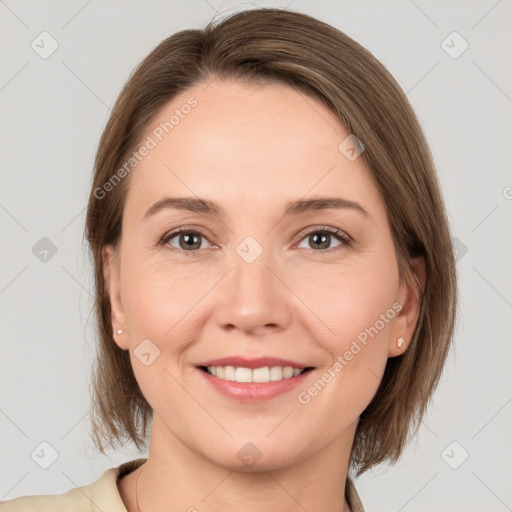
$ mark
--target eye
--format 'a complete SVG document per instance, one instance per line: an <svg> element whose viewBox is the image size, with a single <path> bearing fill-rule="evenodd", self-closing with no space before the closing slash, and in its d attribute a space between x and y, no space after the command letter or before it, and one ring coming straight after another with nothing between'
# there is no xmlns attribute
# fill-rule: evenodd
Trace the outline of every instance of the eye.
<svg viewBox="0 0 512 512"><path fill-rule="evenodd" d="M332 252L328 249L342 249L351 245L352 240L350 236L343 232L335 228L327 227L316 228L311 230L302 237L301 241L297 247L311 249L315 252ZM200 254L200 250L208 248L208 240L206 236L199 231L185 228L181 228L168 234L164 235L160 241L160 245L168 245L176 250L189 255L196 255ZM309 244L309 247L300 246L304 243ZM333 242L337 242L336 245L332 246Z"/></svg>
<svg viewBox="0 0 512 512"><path fill-rule="evenodd" d="M161 245L168 245L182 252L194 253L206 248L208 244L206 236L200 232L189 229L181 229L165 235L160 242Z"/></svg>
<svg viewBox="0 0 512 512"><path fill-rule="evenodd" d="M337 229L328 227L323 227L321 228L317 228L310 231L302 238L301 243L303 241L310 246L304 248L308 249L311 248L317 252L324 252L328 249L342 248L345 246L350 246L351 242L351 238L345 233ZM331 247L333 240L339 243ZM298 247L302 247L299 244Z"/></svg>

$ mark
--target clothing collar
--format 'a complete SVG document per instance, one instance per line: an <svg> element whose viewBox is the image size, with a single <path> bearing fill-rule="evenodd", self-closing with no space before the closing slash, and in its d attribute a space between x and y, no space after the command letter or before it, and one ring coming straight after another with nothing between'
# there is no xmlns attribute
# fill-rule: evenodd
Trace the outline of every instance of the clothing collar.
<svg viewBox="0 0 512 512"><path fill-rule="evenodd" d="M100 510L108 510L111 512L127 512L119 492L118 485L119 480L124 476L134 471L148 460L146 458L140 458L123 463L117 467L105 471L101 477L90 486L92 503ZM345 496L350 508L351 512L364 512L364 508L351 478L347 476L345 488ZM111 491L115 488L115 494Z"/></svg>

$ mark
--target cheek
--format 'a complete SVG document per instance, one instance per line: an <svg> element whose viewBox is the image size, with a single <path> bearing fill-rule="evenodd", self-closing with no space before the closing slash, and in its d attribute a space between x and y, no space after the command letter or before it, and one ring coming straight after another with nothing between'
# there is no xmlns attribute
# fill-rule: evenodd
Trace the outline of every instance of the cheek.
<svg viewBox="0 0 512 512"><path fill-rule="evenodd" d="M364 265L349 266L337 271L330 270L327 274L309 282L302 280L302 288L298 293L309 298L308 304L322 322L318 327L321 332L315 339L330 356L327 368L337 365L331 371L337 378L332 390L337 389L336 397L331 396L340 406L355 410L362 410L368 404L378 387L387 361L389 332L398 312L393 307L398 287L398 270L395 263L394 254L390 253L388 258L368 258ZM330 375L325 375L326 380L330 380Z"/></svg>
<svg viewBox="0 0 512 512"><path fill-rule="evenodd" d="M373 334L371 338L385 338L393 319L397 315L392 307L398 288L398 271L393 259L381 262L377 261L368 261L363 264L341 266L337 269L332 266L321 274L316 273L314 279L304 279L304 273L298 274L293 278L298 295L304 298L304 302L322 322L322 331L330 334L325 337L333 353L346 349L346 343L358 338L363 342L366 334L370 328ZM376 327L378 334L372 328Z"/></svg>
<svg viewBox="0 0 512 512"><path fill-rule="evenodd" d="M298 399L299 403L306 405L305 413L312 415L319 419L326 417L325 423L330 425L328 430L334 435L340 427L356 420L372 400L380 384L388 357L388 343L389 331L397 311L393 308L396 282L391 274L377 282L371 273L360 274L353 272L339 276L323 288L324 294L317 293L314 307L318 315L331 330L328 331L321 326L323 335L315 336L316 342L329 356L318 373L316 381L310 383L309 387L301 389Z"/></svg>
<svg viewBox="0 0 512 512"><path fill-rule="evenodd" d="M173 406L186 402L187 397L179 383L182 379L180 368L185 363L184 358L188 348L197 338L197 312L201 309L198 300L209 288L205 279L199 279L180 269L166 265L152 263L134 255L127 255L123 262L124 267L122 276L123 304L127 326L131 336L130 357L136 379L144 396L153 410L164 416L173 414ZM144 354L149 354L144 362Z"/></svg>
<svg viewBox="0 0 512 512"><path fill-rule="evenodd" d="M189 325L188 316L201 296L203 296L210 286L207 278L203 275L199 276L180 267L171 266L167 264L154 264L135 257L128 256L125 261L124 269L125 273L121 276L123 293L123 305L127 322L132 328L133 334L139 337L155 338L155 341L172 338L177 341L181 338L174 334Z"/></svg>

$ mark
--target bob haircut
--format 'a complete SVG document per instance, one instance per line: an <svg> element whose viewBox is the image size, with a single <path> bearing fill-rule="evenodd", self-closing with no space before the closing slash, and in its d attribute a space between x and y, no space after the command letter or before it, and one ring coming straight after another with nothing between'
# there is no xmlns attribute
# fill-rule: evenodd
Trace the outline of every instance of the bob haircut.
<svg viewBox="0 0 512 512"><path fill-rule="evenodd" d="M109 243L117 249L122 235L122 216L131 173L120 179L120 168L143 139L145 132L157 113L180 93L194 86L217 78L267 84L285 84L325 105L351 133L363 142L365 149L361 156L373 176L385 204L394 242L400 278L416 286L420 300L420 313L411 343L404 354L388 359L382 381L373 399L359 418L351 455L351 463L358 475L382 461L396 462L412 434L416 432L440 378L453 335L457 305L456 266L446 213L432 157L419 123L403 91L382 64L369 52L342 32L327 24L302 13L272 8L261 8L236 13L224 19L210 22L204 30L186 30L178 32L161 42L134 70L117 99L100 141L96 156L92 187L88 204L85 233L91 248L95 272L95 309L99 338L99 349L93 375L91 420L94 445L104 454L104 448L131 441L140 449L146 447L148 422L152 417L152 410L143 396L133 373L128 352L120 349L113 340L110 301L103 273L102 248ZM422 286L409 261L419 254L425 258L426 280Z"/></svg>

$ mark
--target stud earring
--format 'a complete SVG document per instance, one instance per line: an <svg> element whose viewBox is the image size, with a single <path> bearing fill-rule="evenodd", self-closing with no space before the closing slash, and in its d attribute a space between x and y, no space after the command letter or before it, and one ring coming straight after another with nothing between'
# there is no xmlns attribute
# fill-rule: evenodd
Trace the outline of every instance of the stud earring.
<svg viewBox="0 0 512 512"><path fill-rule="evenodd" d="M401 337L400 336L397 340L397 344L400 349L402 347L404 343L404 339Z"/></svg>
<svg viewBox="0 0 512 512"><path fill-rule="evenodd" d="M122 329L118 329L117 332L118 335L123 334L123 330Z"/></svg>

